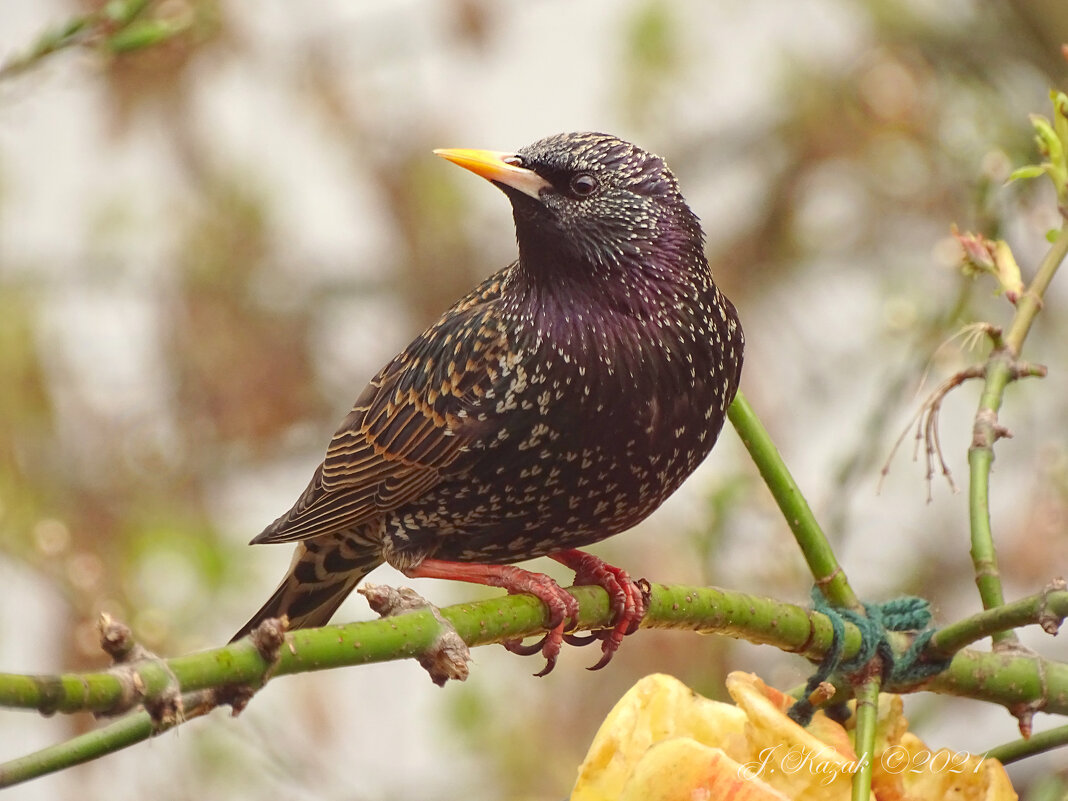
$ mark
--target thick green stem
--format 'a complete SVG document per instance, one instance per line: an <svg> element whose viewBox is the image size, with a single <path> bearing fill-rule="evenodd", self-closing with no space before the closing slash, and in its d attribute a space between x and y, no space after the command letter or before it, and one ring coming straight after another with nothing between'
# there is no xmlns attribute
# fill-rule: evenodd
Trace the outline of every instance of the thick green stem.
<svg viewBox="0 0 1068 801"><path fill-rule="evenodd" d="M48 714L82 711L114 713L174 689L175 681L182 692L239 684L259 687L266 675L275 676L420 656L436 642L442 627L430 609L378 620L290 632L272 668L247 639L225 647L172 658L148 660L105 672L51 676L0 675L0 707L32 709ZM834 630L825 616L802 607L742 593L702 587L652 585L650 605L642 626L728 635L767 644L817 660L830 645ZM471 647L543 633L547 621L545 605L530 595L516 595L444 608L441 614ZM579 628L605 628L613 618L606 591L598 587L575 587L570 590L580 603ZM847 658L860 648L859 632L851 625L847 629L845 645Z"/></svg>
<svg viewBox="0 0 1068 801"><path fill-rule="evenodd" d="M248 640L215 649L163 660L151 660L128 666L138 677L124 679L116 670L57 676L0 675L0 706L49 712L117 712L179 686L182 692L238 685L258 687L269 677L415 657L434 644L442 628L430 610L390 618L290 632L272 668ZM642 627L727 635L773 646L817 661L831 645L834 629L822 613L770 599L713 588L653 584L649 611ZM924 683L923 687L1009 705L1042 697L1034 678L1044 671L1050 683L1049 712L1068 713L1068 665L1026 656L961 651L947 672ZM544 605L532 596L516 595L444 608L441 614L470 646L482 645L541 633L547 620ZM598 587L577 587L570 590L580 604L579 623L582 628L604 628L613 620L606 592ZM860 648L860 631L846 623L843 659L850 659ZM895 634L890 638L898 651L908 646L908 636ZM1050 594L1051 604L1060 609L1062 592ZM136 697L130 694L131 684L139 687ZM970 679L966 672L975 671L978 677Z"/></svg>
<svg viewBox="0 0 1068 801"><path fill-rule="evenodd" d="M729 419L736 430L783 514L818 585L829 602L834 606L864 611L818 522L766 430L740 391L728 410Z"/></svg>

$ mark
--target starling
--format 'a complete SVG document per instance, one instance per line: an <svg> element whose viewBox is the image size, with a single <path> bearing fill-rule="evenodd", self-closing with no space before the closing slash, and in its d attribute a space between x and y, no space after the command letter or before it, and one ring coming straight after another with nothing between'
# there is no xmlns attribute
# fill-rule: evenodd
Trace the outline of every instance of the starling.
<svg viewBox="0 0 1068 801"><path fill-rule="evenodd" d="M511 563L547 555L576 571L576 584L598 584L608 591L615 614L613 629L599 633L605 665L625 634L636 629L646 609L642 593L625 572L577 549L631 528L661 505L710 452L738 386L745 340L733 305L716 286L704 254L702 231L664 160L613 136L596 132L553 135L513 153L457 149L434 152L492 182L506 194L512 206L520 257L460 300L372 379L331 441L324 460L293 507L253 539L252 543L298 542L290 570L274 594L239 633L242 637L265 618L287 616L291 627L322 626L365 575L385 561L410 577L437 577L480 583L537 596L548 606L550 633L534 648L508 643L517 652L542 651L551 670L578 604L546 575L514 567Z"/></svg>

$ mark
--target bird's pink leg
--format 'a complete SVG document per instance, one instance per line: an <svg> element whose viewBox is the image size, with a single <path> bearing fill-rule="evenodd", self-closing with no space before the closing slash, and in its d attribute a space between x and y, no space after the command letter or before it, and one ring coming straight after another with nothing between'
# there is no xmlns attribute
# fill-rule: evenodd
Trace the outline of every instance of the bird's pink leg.
<svg viewBox="0 0 1068 801"><path fill-rule="evenodd" d="M550 631L536 646L529 648L522 646L518 640L504 641L505 648L516 653L527 655L540 651L546 659L545 669L534 675L543 676L550 672L555 665L563 640L564 628L568 620L576 618L579 610L578 602L549 576L511 566L472 564L433 559L427 559L417 566L403 571L408 577L415 578L419 577L457 580L503 588L510 594L531 594L541 600L549 611L548 627Z"/></svg>
<svg viewBox="0 0 1068 801"><path fill-rule="evenodd" d="M544 676L554 668L565 636L564 631L567 621L578 617L578 602L549 576L512 566L473 564L427 558L417 566L403 570L406 576L457 580L503 588L510 594L531 594L543 602L549 611L548 626L550 630L542 640L531 646L522 646L518 640L505 641L503 645L515 654L528 655L540 652L546 659L546 667L535 675ZM594 555L570 548L549 556L576 572L575 585L601 586L608 593L614 617L613 627L592 636L602 641L602 657L590 670L597 670L607 665L625 636L636 631L647 610L645 598L640 587L623 569L610 565Z"/></svg>

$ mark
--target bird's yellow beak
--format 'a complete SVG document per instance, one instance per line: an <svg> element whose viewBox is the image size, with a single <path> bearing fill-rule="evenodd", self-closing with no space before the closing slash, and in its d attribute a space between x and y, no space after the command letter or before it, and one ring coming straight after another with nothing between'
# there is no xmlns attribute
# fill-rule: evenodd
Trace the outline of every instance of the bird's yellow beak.
<svg viewBox="0 0 1068 801"><path fill-rule="evenodd" d="M517 165L515 155L510 153L475 149L435 149L434 153L489 180L515 189L538 200L542 191L551 187L550 183L533 171Z"/></svg>

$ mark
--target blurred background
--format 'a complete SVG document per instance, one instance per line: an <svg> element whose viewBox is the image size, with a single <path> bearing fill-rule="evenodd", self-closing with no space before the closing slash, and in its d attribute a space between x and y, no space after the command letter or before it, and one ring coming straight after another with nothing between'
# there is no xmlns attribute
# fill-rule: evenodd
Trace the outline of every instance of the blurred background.
<svg viewBox="0 0 1068 801"><path fill-rule="evenodd" d="M72 48L0 81L0 669L27 673L103 668L94 625L101 610L128 622L145 645L167 656L222 644L265 599L289 564L290 547L245 545L295 499L366 379L475 282L515 257L509 204L486 183L430 155L433 147L517 148L555 131L608 130L667 157L705 228L715 276L740 310L748 340L743 386L829 532L856 589L870 601L908 592L932 597L943 623L979 609L969 561L966 498L937 476L929 492L910 431L877 492L891 446L934 385L986 354L954 336L975 320L1007 324L1012 309L987 280L962 279L951 224L1008 238L1027 277L1059 217L1044 186L1002 186L1012 167L1034 160L1028 112L1049 113L1048 88L1068 88L1068 6L1061 0L794 0L403 1L394 3L162 0L146 12L183 30L163 44L126 54ZM436 689L413 661L275 680L235 720L222 711L119 754L19 788L21 799L530 799L563 799L595 730L616 699L644 673L664 671L717 698L728 670L751 670L785 689L804 679L808 664L770 648L684 633L643 632L629 639L607 671L588 674L593 652L568 648L550 677L532 679L541 662L480 647L468 682ZM806 604L811 580L784 524L729 426L711 458L675 497L638 529L591 550L654 581L714 584ZM1001 418L1016 437L998 443L992 511L1008 598L1036 592L1068 564L1068 276L1059 276L1024 355L1050 367L1049 378L1010 386ZM1000 708L924 695L907 700L913 729L931 745L978 752L1016 736L1016 721ZM0 62L23 53L46 28L98 7L97 0L0 0ZM93 727L89 716L51 718L0 710L0 761ZM977 391L971 384L947 398L941 419L946 460L963 486ZM1010 773L1024 797L1040 799L1066 771L1063 753L1015 765ZM479 596L479 588L403 577L380 567L372 581L411 584L440 606ZM1051 657L1068 658L1066 645L1029 630L1023 640ZM354 595L335 620L370 618L362 598Z"/></svg>

